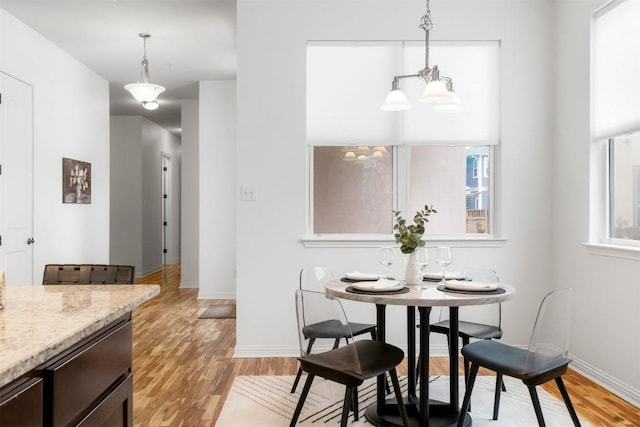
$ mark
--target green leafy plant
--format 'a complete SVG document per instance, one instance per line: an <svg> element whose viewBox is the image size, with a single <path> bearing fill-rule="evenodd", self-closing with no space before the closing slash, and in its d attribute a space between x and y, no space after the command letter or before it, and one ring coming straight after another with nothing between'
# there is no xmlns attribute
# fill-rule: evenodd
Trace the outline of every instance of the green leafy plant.
<svg viewBox="0 0 640 427"><path fill-rule="evenodd" d="M417 211L413 220L414 224L407 225L406 221L402 216L401 211L393 211L395 218L395 223L393 229L396 231L394 235L396 243L400 244L401 252L407 254L413 253L417 247L423 247L426 243L421 239L425 231L425 223L429 222L428 217L432 214L437 212L433 207L426 204L423 210Z"/></svg>

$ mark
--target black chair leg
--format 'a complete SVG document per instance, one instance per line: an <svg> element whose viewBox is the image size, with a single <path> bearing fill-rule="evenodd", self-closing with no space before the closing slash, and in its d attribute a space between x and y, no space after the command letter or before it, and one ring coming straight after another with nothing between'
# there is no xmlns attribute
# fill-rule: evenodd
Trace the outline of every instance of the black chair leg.
<svg viewBox="0 0 640 427"><path fill-rule="evenodd" d="M298 384L302 374L302 369L303 368L299 367L291 390L290 393L295 393ZM307 354L309 354L315 341L315 338L310 338L309 343L307 349Z"/></svg>
<svg viewBox="0 0 640 427"><path fill-rule="evenodd" d="M557 377L555 380L559 390L562 396L566 406L570 414L572 420L575 427L581 427L581 425L573 406L565 386L561 377Z"/></svg>
<svg viewBox="0 0 640 427"><path fill-rule="evenodd" d="M494 403L493 416L493 420L497 420L498 418L499 409L501 393L503 381L503 375L500 373L496 373L496 384L494 394Z"/></svg>
<svg viewBox="0 0 640 427"><path fill-rule="evenodd" d="M303 368L299 367L291 390L290 393L295 393L296 389L302 374L302 369Z"/></svg>
<svg viewBox="0 0 640 427"><path fill-rule="evenodd" d="M341 427L346 427L348 421L349 409L351 405L351 400L353 393L353 387L348 387L347 385L345 392L345 398L344 398L342 414L341 419Z"/></svg>
<svg viewBox="0 0 640 427"><path fill-rule="evenodd" d="M467 383L469 375L469 366L470 362L465 358L463 360L464 372L465 384ZM463 344L463 348L464 346L469 344L470 340L468 337L462 337ZM468 411L471 412L472 411L471 406L471 402L469 402L469 403Z"/></svg>
<svg viewBox="0 0 640 427"><path fill-rule="evenodd" d="M403 400L399 383L395 367L389 371L396 399L401 418L403 422L403 426L408 426L408 419L406 409Z"/></svg>
<svg viewBox="0 0 640 427"><path fill-rule="evenodd" d="M528 387L531 398L534 408L538 422L539 427L544 427L546 426L542 412L541 407L538 396L535 386L526 386Z"/></svg>
<svg viewBox="0 0 640 427"><path fill-rule="evenodd" d="M312 383L315 376L310 374L309 374L306 381L291 421L290 427L294 427L297 422L305 401L309 391Z"/></svg>
<svg viewBox="0 0 640 427"><path fill-rule="evenodd" d="M357 387L353 387L352 397L352 401L351 405L353 409L354 422L359 420L359 406L358 395L358 391Z"/></svg>
<svg viewBox="0 0 640 427"><path fill-rule="evenodd" d="M471 366L468 381L467 379L465 394L459 416L458 421L458 427L463 427L466 416L470 403L470 399L475 380L480 366L472 363Z"/></svg>

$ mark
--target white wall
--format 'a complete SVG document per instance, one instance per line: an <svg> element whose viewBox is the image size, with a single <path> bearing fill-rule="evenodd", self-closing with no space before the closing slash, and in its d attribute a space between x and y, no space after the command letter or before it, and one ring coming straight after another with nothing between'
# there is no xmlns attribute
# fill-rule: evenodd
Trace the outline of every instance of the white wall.
<svg viewBox="0 0 640 427"><path fill-rule="evenodd" d="M138 116L112 116L110 125L111 163L114 169L110 175L111 188L110 219L110 262L116 264L135 265L137 275L142 273L142 238L141 234L142 224L142 196L141 141L142 117Z"/></svg>
<svg viewBox="0 0 640 427"><path fill-rule="evenodd" d="M199 157L199 109L197 100L187 100L182 103L181 117L182 135L182 162L181 201L181 287L190 288L197 288L199 284Z"/></svg>
<svg viewBox="0 0 640 427"><path fill-rule="evenodd" d="M294 355L298 352L293 296L301 266L323 263L338 274L355 269L379 271L376 257L377 247L305 248L300 239L305 236L307 207L307 154L305 144L305 56L307 40L423 40L424 34L416 25L425 10L423 1L330 2L322 1L238 1L238 115L237 184L257 186L258 200L254 203L238 202L237 246L237 303L238 311L236 356ZM505 342L527 344L539 300L552 287L551 272L551 219L552 75L548 72L552 67L552 6L550 2L457 1L451 2L432 2L431 9L436 28L432 33L433 40L501 40L502 127L498 161L499 186L495 194L500 203L497 212L505 245L487 248L454 248L454 258L461 264L494 266L502 280L517 287L517 296L504 306ZM406 339L404 310L391 307L388 311L390 341L404 346ZM367 319L374 319L373 307L361 303L357 309ZM400 273L402 267L398 261L392 268ZM444 341L433 341L443 349Z"/></svg>
<svg viewBox="0 0 640 427"><path fill-rule="evenodd" d="M556 86L557 91L555 144L553 152L554 197L553 214L555 221L553 246L554 250L554 284L558 287L573 287L575 293L571 348L574 359L573 366L613 391L640 407L640 345L637 328L640 324L640 287L638 283L640 264L638 260L616 258L592 254L582 245L589 241L590 180L597 171L590 173L590 127L589 123L590 63L590 14L605 2L601 1L558 1L557 6Z"/></svg>
<svg viewBox="0 0 640 427"><path fill-rule="evenodd" d="M109 145L109 105L108 82L0 8L0 70L33 86L34 124L34 236L36 243L34 251L34 280L39 281L45 263L107 263L109 259L109 170L110 166ZM62 157L90 162L92 167L92 203L86 205L62 204Z"/></svg>
<svg viewBox="0 0 640 427"><path fill-rule="evenodd" d="M236 81L200 81L199 106L199 187L200 191L199 258L199 299L235 298L236 228L236 203L238 196L236 181L236 139L235 134L236 112Z"/></svg>
<svg viewBox="0 0 640 427"><path fill-rule="evenodd" d="M111 237L110 263L135 265L137 276L149 274L162 266L162 199L161 154L166 153L172 160L171 181L173 185L173 200L169 201L178 211L180 200L180 168L181 158L180 139L166 130L145 118L138 116L112 116L111 121L111 155L112 161ZM172 241L179 242L180 226L178 221L173 229L174 235ZM179 248L177 244L171 250L176 258L180 258Z"/></svg>

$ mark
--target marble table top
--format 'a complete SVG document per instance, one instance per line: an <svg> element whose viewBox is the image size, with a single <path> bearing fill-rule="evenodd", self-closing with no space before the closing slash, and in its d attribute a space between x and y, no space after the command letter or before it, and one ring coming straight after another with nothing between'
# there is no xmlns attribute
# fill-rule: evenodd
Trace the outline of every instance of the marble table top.
<svg viewBox="0 0 640 427"><path fill-rule="evenodd" d="M159 285L34 285L36 286L6 287L6 305L0 312L0 386L5 385L43 363L79 341L131 311L160 292Z"/></svg>
<svg viewBox="0 0 640 427"><path fill-rule="evenodd" d="M326 290L327 294L340 298L364 302L368 302L378 304L411 306L463 306L489 304L501 302L511 299L516 292L513 286L506 284L500 283L499 287L505 289L504 293L496 294L476 292L478 293L458 293L443 291L436 289L440 282L425 282L420 286L407 286L410 292L395 294L353 293L346 290L351 284L343 282L329 282L326 286Z"/></svg>

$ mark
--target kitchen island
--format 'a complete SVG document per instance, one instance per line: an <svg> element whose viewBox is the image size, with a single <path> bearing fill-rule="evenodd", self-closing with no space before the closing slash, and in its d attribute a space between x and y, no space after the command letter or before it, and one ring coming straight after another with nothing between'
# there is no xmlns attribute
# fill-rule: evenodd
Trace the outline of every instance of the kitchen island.
<svg viewBox="0 0 640 427"><path fill-rule="evenodd" d="M132 310L159 293L159 285L39 285L24 287L6 287L6 307L0 311L0 425L132 425Z"/></svg>

